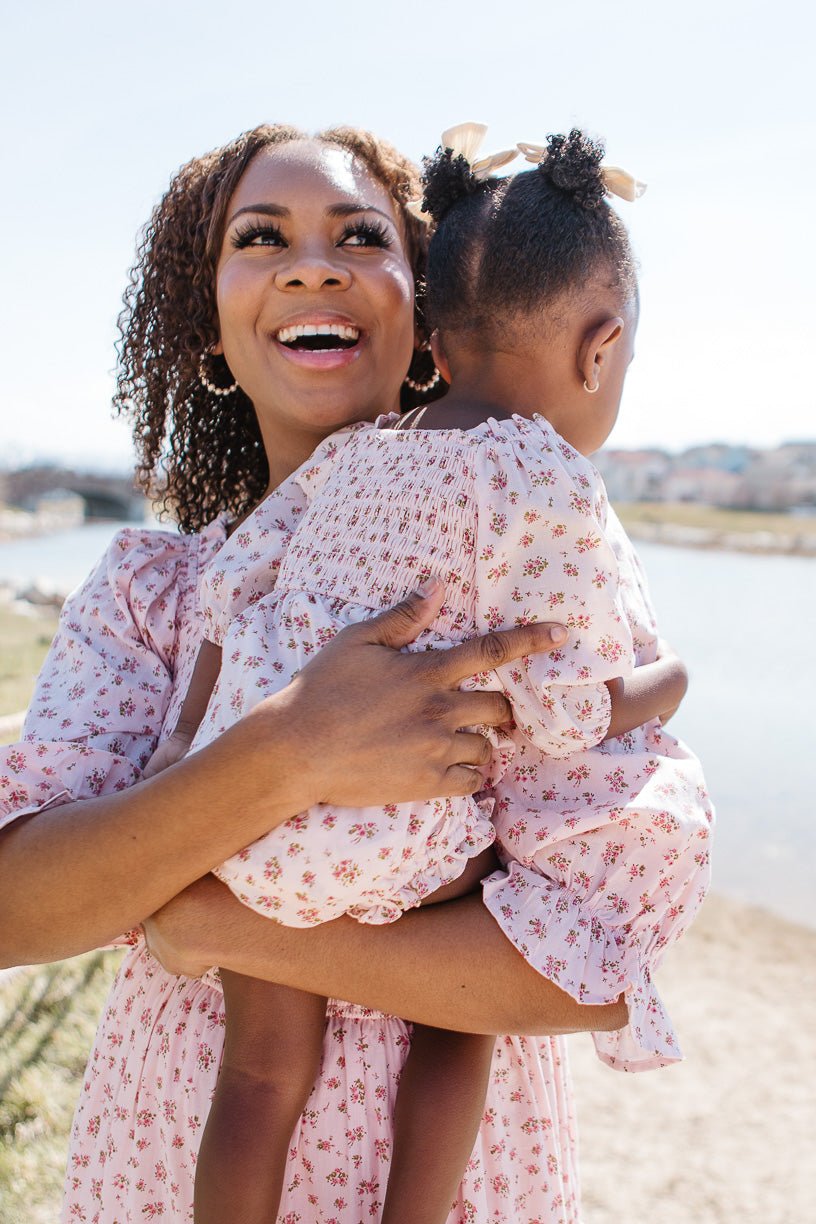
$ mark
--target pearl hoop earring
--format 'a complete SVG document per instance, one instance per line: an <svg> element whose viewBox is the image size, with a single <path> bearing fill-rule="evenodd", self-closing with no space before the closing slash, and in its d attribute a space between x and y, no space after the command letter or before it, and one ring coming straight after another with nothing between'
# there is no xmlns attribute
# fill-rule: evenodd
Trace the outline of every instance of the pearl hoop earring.
<svg viewBox="0 0 816 1224"><path fill-rule="evenodd" d="M599 389L600 385L598 381L595 386L591 387L588 384L586 378L583 383L584 388L587 393L591 394L595 394Z"/></svg>
<svg viewBox="0 0 816 1224"><path fill-rule="evenodd" d="M435 387L440 380L441 376L440 372L434 364L433 373L429 379L424 382L419 382L406 375L403 383L419 394L429 391ZM426 338L418 347L418 352L431 352L431 347L430 340Z"/></svg>
<svg viewBox="0 0 816 1224"><path fill-rule="evenodd" d="M239 387L236 379L231 385L224 387L220 387L213 383L208 376L205 367L205 359L212 354L210 350L206 350L202 355L198 368L198 378L203 387L209 392L219 398L225 397L235 392Z"/></svg>
<svg viewBox="0 0 816 1224"><path fill-rule="evenodd" d="M407 375L404 379L404 384L416 392L423 393L432 389L439 383L441 376L440 371L434 366L434 371L431 377L425 382L418 382Z"/></svg>

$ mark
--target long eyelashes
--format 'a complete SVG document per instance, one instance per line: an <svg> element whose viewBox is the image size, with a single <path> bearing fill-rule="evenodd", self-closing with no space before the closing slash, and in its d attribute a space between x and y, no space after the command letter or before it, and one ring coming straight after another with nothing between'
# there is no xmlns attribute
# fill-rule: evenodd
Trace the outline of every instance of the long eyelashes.
<svg viewBox="0 0 816 1224"><path fill-rule="evenodd" d="M280 228L275 223L257 222L244 222L237 227L231 238L232 247L237 250L252 246L287 246L286 241ZM389 248L392 244L392 238L386 226L374 220L361 220L345 226L337 245L347 244L351 246ZM350 242L356 238L358 242Z"/></svg>
<svg viewBox="0 0 816 1224"><path fill-rule="evenodd" d="M242 249L253 244L264 245L284 245L283 235L279 227L268 222L261 223L257 222L247 222L237 226L231 240L234 249Z"/></svg>
<svg viewBox="0 0 816 1224"><path fill-rule="evenodd" d="M386 225L374 220L361 220L348 226L344 229L341 241L345 242L351 237L358 237L365 240L358 245L369 246L378 246L384 248L391 247L392 240Z"/></svg>

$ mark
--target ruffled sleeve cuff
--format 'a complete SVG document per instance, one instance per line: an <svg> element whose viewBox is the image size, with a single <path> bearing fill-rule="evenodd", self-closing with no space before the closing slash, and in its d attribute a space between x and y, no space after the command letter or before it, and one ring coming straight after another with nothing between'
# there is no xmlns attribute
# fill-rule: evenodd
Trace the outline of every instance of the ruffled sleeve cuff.
<svg viewBox="0 0 816 1224"><path fill-rule="evenodd" d="M23 741L0 748L0 830L16 819L36 813L56 805L124 790L140 778L141 770L126 757L80 743L53 741Z"/></svg>
<svg viewBox="0 0 816 1224"><path fill-rule="evenodd" d="M648 1070L678 1062L682 1056L671 1021L651 979L648 965L644 963L637 940L615 925L568 889L513 861L508 872L496 872L484 882L484 903L512 943L532 967L580 1003L596 1006L611 1003L624 993L630 1018L627 1027L616 1032L592 1034L599 1059L622 1072Z"/></svg>

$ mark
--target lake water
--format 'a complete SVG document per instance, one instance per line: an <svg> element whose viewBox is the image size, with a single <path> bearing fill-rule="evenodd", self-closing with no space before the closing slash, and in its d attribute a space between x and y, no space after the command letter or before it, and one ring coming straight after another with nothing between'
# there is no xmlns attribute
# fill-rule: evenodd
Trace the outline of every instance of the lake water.
<svg viewBox="0 0 816 1224"><path fill-rule="evenodd" d="M812 880L816 855L816 632L816 561L793 557L770 557L680 549L644 544L639 550L647 570L662 632L687 661L691 675L690 691L672 726L701 756L718 813L714 863L716 889L816 927L816 892ZM78 584L101 552L118 524L100 524L37 539L0 544L0 578L21 582L42 578L62 589Z"/></svg>

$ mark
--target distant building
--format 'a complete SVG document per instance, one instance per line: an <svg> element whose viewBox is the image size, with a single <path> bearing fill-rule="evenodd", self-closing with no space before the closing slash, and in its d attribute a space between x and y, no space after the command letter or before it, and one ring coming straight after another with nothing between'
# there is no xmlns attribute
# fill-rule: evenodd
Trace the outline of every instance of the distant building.
<svg viewBox="0 0 816 1224"><path fill-rule="evenodd" d="M712 506L771 511L791 511L816 512L816 442L791 442L770 450L759 450L743 446L716 443L690 448L677 455L657 450L604 450L593 458L602 474L612 502L695 502Z"/></svg>

